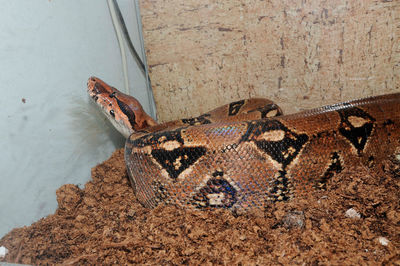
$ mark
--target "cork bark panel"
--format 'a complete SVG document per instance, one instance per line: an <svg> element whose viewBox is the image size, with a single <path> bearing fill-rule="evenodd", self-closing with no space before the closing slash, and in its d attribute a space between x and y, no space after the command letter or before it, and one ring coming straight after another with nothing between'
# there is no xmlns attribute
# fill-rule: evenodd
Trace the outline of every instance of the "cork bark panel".
<svg viewBox="0 0 400 266"><path fill-rule="evenodd" d="M400 1L347 1L341 0L319 1L247 1L235 0L231 1L155 0L141 0L140 3L147 59L160 122L198 115L225 103L249 97L266 97L278 103L287 113L351 99L399 91L400 87Z"/></svg>

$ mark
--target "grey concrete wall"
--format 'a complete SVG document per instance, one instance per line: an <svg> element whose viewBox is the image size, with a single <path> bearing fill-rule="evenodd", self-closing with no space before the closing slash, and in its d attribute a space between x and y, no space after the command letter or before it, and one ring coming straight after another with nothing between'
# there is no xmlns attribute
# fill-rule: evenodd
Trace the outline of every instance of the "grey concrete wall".
<svg viewBox="0 0 400 266"><path fill-rule="evenodd" d="M57 206L55 190L63 184L70 183L83 185L90 177L90 169L108 157L116 147L122 146L124 141L116 132L109 128L107 123L90 104L86 92L86 82L89 76L94 75L99 77L119 88L123 87L123 80L119 47L112 24L106 1L92 0L81 1L61 0L48 0L36 1L24 0L12 1L0 0L0 169L0 237L13 228L29 224L44 216L53 213ZM144 80L131 57L128 57L131 91L142 103L147 103L147 99ZM129 0L119 2L136 47L140 47L134 10L134 2Z"/></svg>

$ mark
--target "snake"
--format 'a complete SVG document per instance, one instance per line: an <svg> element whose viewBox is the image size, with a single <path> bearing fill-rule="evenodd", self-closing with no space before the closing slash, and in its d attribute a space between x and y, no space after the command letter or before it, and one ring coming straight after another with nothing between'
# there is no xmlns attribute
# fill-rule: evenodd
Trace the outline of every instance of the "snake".
<svg viewBox="0 0 400 266"><path fill-rule="evenodd" d="M128 175L137 199L144 207L153 208L163 203L194 209L216 209L220 208L236 210L264 207L279 201L287 201L295 198L298 194L315 190L327 190L333 178L345 169L354 169L360 165L379 174L384 167L384 162L388 160L400 168L400 93L389 94L359 99L321 107L292 114L284 115L280 107L269 99L255 98L235 101L212 110L202 115L158 124L155 120L145 113L138 100L119 91L98 78L92 76L88 81L87 90L89 95L114 125L126 138L124 157Z"/></svg>

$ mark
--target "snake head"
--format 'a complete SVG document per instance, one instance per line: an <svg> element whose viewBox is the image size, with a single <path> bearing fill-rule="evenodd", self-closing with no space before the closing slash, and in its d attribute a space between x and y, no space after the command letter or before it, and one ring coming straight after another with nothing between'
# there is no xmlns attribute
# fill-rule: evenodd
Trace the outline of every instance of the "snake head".
<svg viewBox="0 0 400 266"><path fill-rule="evenodd" d="M158 124L149 115L144 112L143 108L137 99L129 95L123 93L96 77L90 77L87 84L87 90L89 95L101 109L117 130L127 138L130 135L135 132Z"/></svg>

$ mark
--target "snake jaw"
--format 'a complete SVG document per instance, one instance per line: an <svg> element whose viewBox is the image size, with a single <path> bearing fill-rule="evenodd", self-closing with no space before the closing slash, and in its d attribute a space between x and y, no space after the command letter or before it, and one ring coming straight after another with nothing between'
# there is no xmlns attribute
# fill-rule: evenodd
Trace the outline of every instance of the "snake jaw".
<svg viewBox="0 0 400 266"><path fill-rule="evenodd" d="M131 96L123 93L111 86L110 86L103 81L95 77L91 77L88 81L87 86L87 91L89 95L101 109L116 129L127 138L133 133L137 131L157 124L150 116L146 114L138 100Z"/></svg>

